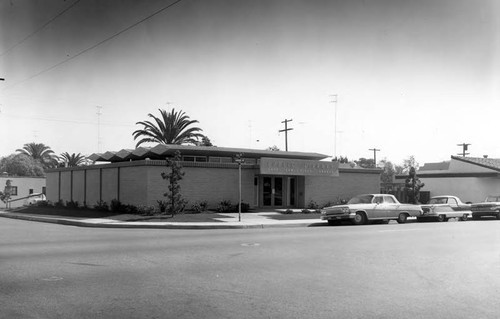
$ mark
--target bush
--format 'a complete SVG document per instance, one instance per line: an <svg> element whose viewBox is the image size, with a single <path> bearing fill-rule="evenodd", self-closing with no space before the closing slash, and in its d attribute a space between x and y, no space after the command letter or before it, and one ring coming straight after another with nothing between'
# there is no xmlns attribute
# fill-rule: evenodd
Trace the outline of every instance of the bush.
<svg viewBox="0 0 500 319"><path fill-rule="evenodd" d="M95 210L102 211L109 211L109 207L107 203L105 201L99 200L94 207Z"/></svg>
<svg viewBox="0 0 500 319"><path fill-rule="evenodd" d="M67 201L65 207L66 205L66 208L72 209L79 208L79 204L78 201L74 201L70 200L72 201Z"/></svg>
<svg viewBox="0 0 500 319"><path fill-rule="evenodd" d="M224 200L220 202L220 203L216 209L217 212L222 213L226 213L234 211L234 209L233 205L232 205L230 200Z"/></svg>
<svg viewBox="0 0 500 319"><path fill-rule="evenodd" d="M195 212L196 213L200 213L206 211L207 209L208 204L207 201L200 201L195 203L191 206L191 210Z"/></svg>
<svg viewBox="0 0 500 319"><path fill-rule="evenodd" d="M122 206L122 212L128 214L137 214L138 212L138 210L136 206L127 204Z"/></svg>
<svg viewBox="0 0 500 319"><path fill-rule="evenodd" d="M286 214L292 214L295 212L291 209L285 209L287 210L283 213Z"/></svg>
<svg viewBox="0 0 500 319"><path fill-rule="evenodd" d="M312 212L308 209L302 209L302 211L301 212L305 214L309 214Z"/></svg>
<svg viewBox="0 0 500 319"><path fill-rule="evenodd" d="M54 207L56 207L60 208L64 207L64 204L62 200L60 200L54 203Z"/></svg>
<svg viewBox="0 0 500 319"><path fill-rule="evenodd" d="M315 209L319 208L319 206L314 200L310 200L310 201L307 207L309 209Z"/></svg>
<svg viewBox="0 0 500 319"><path fill-rule="evenodd" d="M166 200L157 200L158 208L160 213L165 213L167 209L168 204Z"/></svg>
<svg viewBox="0 0 500 319"><path fill-rule="evenodd" d="M137 209L137 213L144 216L150 216L155 215L156 210L155 206L138 206Z"/></svg>
<svg viewBox="0 0 500 319"><path fill-rule="evenodd" d="M111 212L115 213L123 210L123 205L119 200L115 199L114 198L111 202L110 207Z"/></svg>

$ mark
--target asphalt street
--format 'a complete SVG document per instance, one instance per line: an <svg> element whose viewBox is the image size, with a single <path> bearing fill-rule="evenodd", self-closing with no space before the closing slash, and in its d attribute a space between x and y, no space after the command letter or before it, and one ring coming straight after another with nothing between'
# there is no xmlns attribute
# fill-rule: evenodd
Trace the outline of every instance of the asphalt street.
<svg viewBox="0 0 500 319"><path fill-rule="evenodd" d="M500 313L498 298L500 287L500 221L493 220L439 223L419 223L355 226L211 230L121 229L84 228L1 218L0 226L0 318L13 318L498 318Z"/></svg>

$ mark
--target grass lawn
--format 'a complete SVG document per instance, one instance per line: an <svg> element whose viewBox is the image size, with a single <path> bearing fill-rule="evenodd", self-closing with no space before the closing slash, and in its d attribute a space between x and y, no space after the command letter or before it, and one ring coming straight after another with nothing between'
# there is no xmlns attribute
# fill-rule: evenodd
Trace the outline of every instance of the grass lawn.
<svg viewBox="0 0 500 319"><path fill-rule="evenodd" d="M130 214L106 212L89 209L73 209L62 207L31 206L13 210L17 213L35 215L40 215L59 216L75 218L101 218L114 219L124 221L134 221L157 222L221 222L213 218L227 218L227 216L223 216L216 213L206 212L208 213L184 213L173 216L175 217L167 216L147 216Z"/></svg>

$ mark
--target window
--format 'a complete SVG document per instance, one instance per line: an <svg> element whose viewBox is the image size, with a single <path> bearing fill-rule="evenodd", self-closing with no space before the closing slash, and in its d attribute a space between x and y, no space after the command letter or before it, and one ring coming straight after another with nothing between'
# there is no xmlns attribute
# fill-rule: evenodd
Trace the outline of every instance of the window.
<svg viewBox="0 0 500 319"><path fill-rule="evenodd" d="M42 187L42 193L45 194L46 194L46 187L44 187L46 186Z"/></svg>
<svg viewBox="0 0 500 319"><path fill-rule="evenodd" d="M384 197L378 196L374 198L373 202L379 204L383 203L383 198Z"/></svg>
<svg viewBox="0 0 500 319"><path fill-rule="evenodd" d="M18 194L18 190L17 186L11 186L11 196L17 196Z"/></svg>
<svg viewBox="0 0 500 319"><path fill-rule="evenodd" d="M207 157L203 156L183 156L182 160L184 161L193 162L207 162Z"/></svg>
<svg viewBox="0 0 500 319"><path fill-rule="evenodd" d="M33 189L29 189L29 193L30 195L34 193Z"/></svg>
<svg viewBox="0 0 500 319"><path fill-rule="evenodd" d="M209 162L218 163L230 163L232 162L232 158L230 157L209 157Z"/></svg>
<svg viewBox="0 0 500 319"><path fill-rule="evenodd" d="M390 203L394 204L395 202L393 198L394 197L388 196L384 196L384 202L386 203Z"/></svg>

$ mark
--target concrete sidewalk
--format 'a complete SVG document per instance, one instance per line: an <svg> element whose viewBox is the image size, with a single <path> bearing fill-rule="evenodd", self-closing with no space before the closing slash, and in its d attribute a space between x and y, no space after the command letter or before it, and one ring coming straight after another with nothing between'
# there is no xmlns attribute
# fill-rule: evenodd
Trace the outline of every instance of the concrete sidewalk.
<svg viewBox="0 0 500 319"><path fill-rule="evenodd" d="M122 221L104 218L84 218L60 216L38 215L0 211L0 217L32 221L84 227L117 228L143 228L166 229L237 229L260 228L287 227L307 227L328 224L319 218L317 219L279 220L273 219L268 216L280 213L272 212L247 213L241 214L241 221L238 221L238 213L232 213L218 214L228 218L218 218L218 222L159 222L131 221Z"/></svg>

